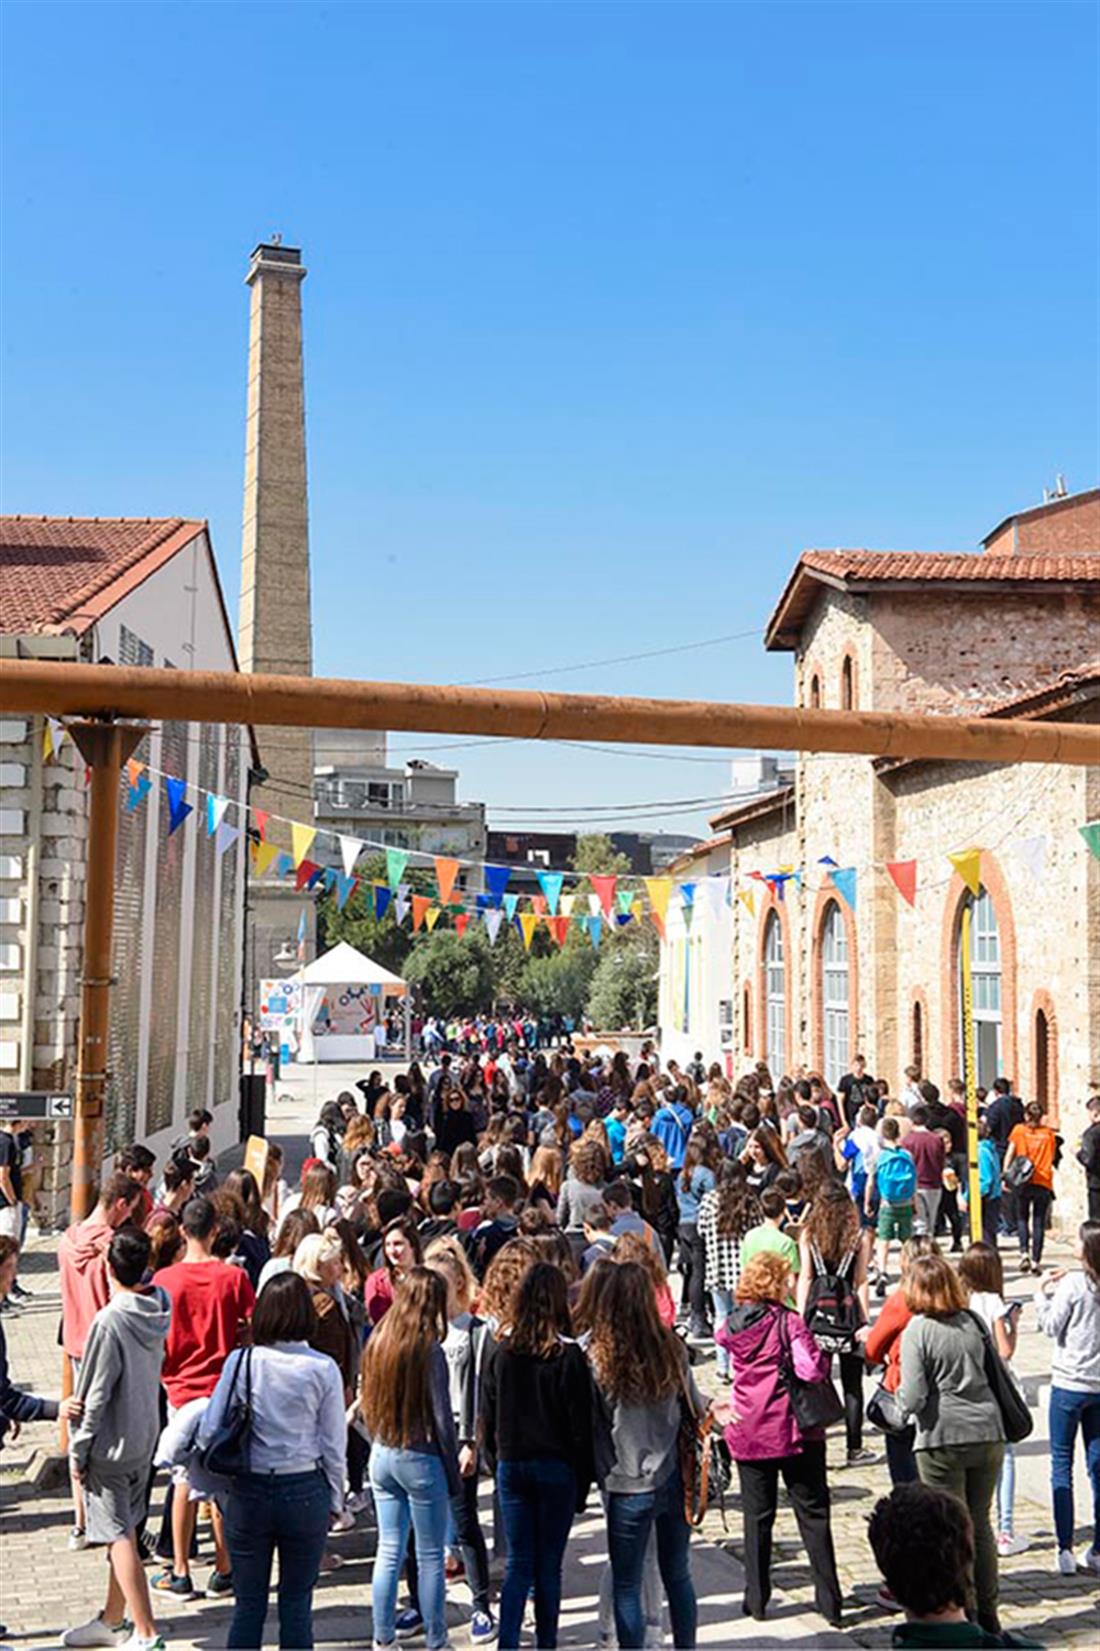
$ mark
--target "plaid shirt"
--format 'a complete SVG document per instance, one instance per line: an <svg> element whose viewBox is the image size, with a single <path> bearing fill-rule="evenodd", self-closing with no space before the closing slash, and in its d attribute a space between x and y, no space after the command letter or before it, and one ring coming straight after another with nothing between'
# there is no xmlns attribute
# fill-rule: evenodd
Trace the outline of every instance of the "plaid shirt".
<svg viewBox="0 0 1100 1651"><path fill-rule="evenodd" d="M703 1241L705 1253L705 1283L708 1290L721 1290L731 1293L735 1292L740 1277L740 1255L741 1237L734 1238L720 1235L717 1228L718 1192L711 1189L701 1200L698 1221L698 1230Z"/></svg>

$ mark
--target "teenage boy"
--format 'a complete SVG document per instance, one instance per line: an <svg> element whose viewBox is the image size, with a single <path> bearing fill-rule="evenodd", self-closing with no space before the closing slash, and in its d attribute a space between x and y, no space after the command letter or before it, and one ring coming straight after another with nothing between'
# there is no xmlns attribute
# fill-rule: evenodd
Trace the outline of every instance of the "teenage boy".
<svg viewBox="0 0 1100 1651"><path fill-rule="evenodd" d="M582 1277L597 1260L611 1257L617 1241L611 1232L611 1216L607 1206L603 1201L596 1201L586 1211L583 1227L586 1246L581 1255L580 1266Z"/></svg>
<svg viewBox="0 0 1100 1651"><path fill-rule="evenodd" d="M946 1148L943 1135L929 1128L929 1111L926 1103L921 1103L911 1114L912 1127L906 1138L906 1150L917 1166L916 1214L914 1222L915 1231L935 1237L939 1209L943 1194L943 1173L946 1160Z"/></svg>
<svg viewBox="0 0 1100 1651"><path fill-rule="evenodd" d="M856 1054L853 1059L851 1072L844 1074L838 1082L837 1089L842 1098L844 1121L849 1128L854 1127L862 1106L869 1104L875 1106L877 1119L877 1088L875 1080L867 1073L866 1060L864 1054Z"/></svg>
<svg viewBox="0 0 1100 1651"><path fill-rule="evenodd" d="M135 1226L116 1231L106 1255L112 1290L110 1302L97 1313L88 1333L76 1396L83 1401L83 1417L70 1434L69 1453L73 1478L84 1485L87 1543L107 1546L110 1566L106 1604L99 1616L61 1636L67 1647L124 1646L127 1651L164 1651L155 1624L136 1532L146 1515L150 1464L160 1430L159 1384L171 1314L170 1300L162 1287L142 1285L152 1249L149 1237ZM130 1637L119 1639L125 1617L134 1625Z"/></svg>
<svg viewBox="0 0 1100 1651"><path fill-rule="evenodd" d="M800 1255L798 1244L784 1229L787 1213L787 1204L784 1192L775 1185L762 1191L759 1200L764 1219L761 1224L749 1230L742 1241L740 1249L740 1265L742 1270L751 1258L762 1251L772 1251L781 1255L788 1264L793 1278L797 1278L800 1267Z"/></svg>
<svg viewBox="0 0 1100 1651"><path fill-rule="evenodd" d="M882 1120L879 1129L881 1143L873 1174L868 1180L864 1198L865 1213L870 1214L873 1193L877 1193L879 1201L876 1231L877 1241L877 1273L876 1292L880 1299L886 1296L889 1249L892 1241L902 1245L912 1236L914 1228L914 1209L918 1186L918 1172L914 1157L900 1147L900 1126L897 1118L888 1116Z"/></svg>
<svg viewBox="0 0 1100 1651"><path fill-rule="evenodd" d="M489 1265L499 1250L517 1234L519 1218L514 1214L522 1192L515 1179L508 1175L493 1176L488 1182L482 1204L482 1221L468 1240L468 1253L472 1267L479 1281L483 1280Z"/></svg>
<svg viewBox="0 0 1100 1651"><path fill-rule="evenodd" d="M229 1352L241 1343L256 1300L246 1271L214 1256L214 1245L219 1230L214 1204L206 1197L195 1196L184 1206L180 1220L186 1243L184 1259L158 1273L158 1282L172 1301L172 1319L165 1351L162 1378L171 1415L190 1402L211 1397ZM185 1600L197 1596L190 1576L189 1559L195 1519L195 1505L189 1499L185 1472L173 1469L172 1527L173 1566L152 1579L153 1589ZM215 1506L212 1521L216 1552L216 1570L207 1585L207 1595L229 1594L233 1588L221 1517Z"/></svg>

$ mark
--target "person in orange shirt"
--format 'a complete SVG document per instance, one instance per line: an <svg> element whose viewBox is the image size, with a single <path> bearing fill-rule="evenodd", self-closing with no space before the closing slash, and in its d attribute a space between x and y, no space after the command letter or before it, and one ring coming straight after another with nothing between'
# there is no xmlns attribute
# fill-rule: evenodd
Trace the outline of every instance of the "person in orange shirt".
<svg viewBox="0 0 1100 1651"><path fill-rule="evenodd" d="M1011 1129L1004 1161L1004 1174L1012 1185L1011 1166L1015 1160L1027 1160L1032 1166L1030 1177L1015 1183L1018 1232L1021 1251L1021 1272L1040 1271L1047 1216L1054 1195L1053 1174L1058 1138L1054 1130L1043 1123L1044 1111L1040 1103L1032 1102L1025 1109L1025 1121Z"/></svg>

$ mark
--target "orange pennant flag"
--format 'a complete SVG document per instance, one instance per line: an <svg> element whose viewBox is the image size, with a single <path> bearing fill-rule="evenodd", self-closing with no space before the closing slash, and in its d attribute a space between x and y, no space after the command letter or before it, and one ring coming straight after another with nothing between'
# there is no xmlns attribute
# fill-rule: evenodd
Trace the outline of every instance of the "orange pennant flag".
<svg viewBox="0 0 1100 1651"><path fill-rule="evenodd" d="M453 890L459 869L459 863L456 859L436 856L435 861L435 869L441 906L446 906L450 904Z"/></svg>
<svg viewBox="0 0 1100 1651"><path fill-rule="evenodd" d="M981 881L980 877L981 849L973 848L957 853L950 853L947 857L972 895L976 898L980 894Z"/></svg>
<svg viewBox="0 0 1100 1651"><path fill-rule="evenodd" d="M127 759L126 766L129 786L132 790L137 787L139 779L145 768L145 764L132 757Z"/></svg>
<svg viewBox="0 0 1100 1651"><path fill-rule="evenodd" d="M519 918L525 950L529 950L535 929L538 923L538 918L534 913L529 912L520 914Z"/></svg>
<svg viewBox="0 0 1100 1651"><path fill-rule="evenodd" d="M470 914L466 911L462 911L455 916L455 930L460 937L463 935L470 921Z"/></svg>
<svg viewBox="0 0 1100 1651"><path fill-rule="evenodd" d="M655 910L651 910L650 916L661 940L664 941L666 937L665 925L664 918Z"/></svg>
<svg viewBox="0 0 1100 1651"><path fill-rule="evenodd" d="M429 897L413 893L412 899L413 930L418 932L424 922L426 915L432 903Z"/></svg>
<svg viewBox="0 0 1100 1651"><path fill-rule="evenodd" d="M547 911L547 903L546 896L540 895L531 895L532 909L540 917L545 915Z"/></svg>

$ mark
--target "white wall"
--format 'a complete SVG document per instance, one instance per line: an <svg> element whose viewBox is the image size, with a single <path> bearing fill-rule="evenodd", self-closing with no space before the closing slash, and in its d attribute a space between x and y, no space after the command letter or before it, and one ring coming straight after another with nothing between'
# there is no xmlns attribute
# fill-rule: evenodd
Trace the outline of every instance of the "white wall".
<svg viewBox="0 0 1100 1651"><path fill-rule="evenodd" d="M660 946L658 1013L661 1055L686 1065L699 1050L706 1064L718 1059L727 1069L732 1055L734 993L732 971L733 914L725 899L720 905L711 897L706 880L729 872L729 845L724 843L674 872L677 883L696 882L696 891L690 922L685 921L682 901L675 891L668 909L665 937Z"/></svg>

